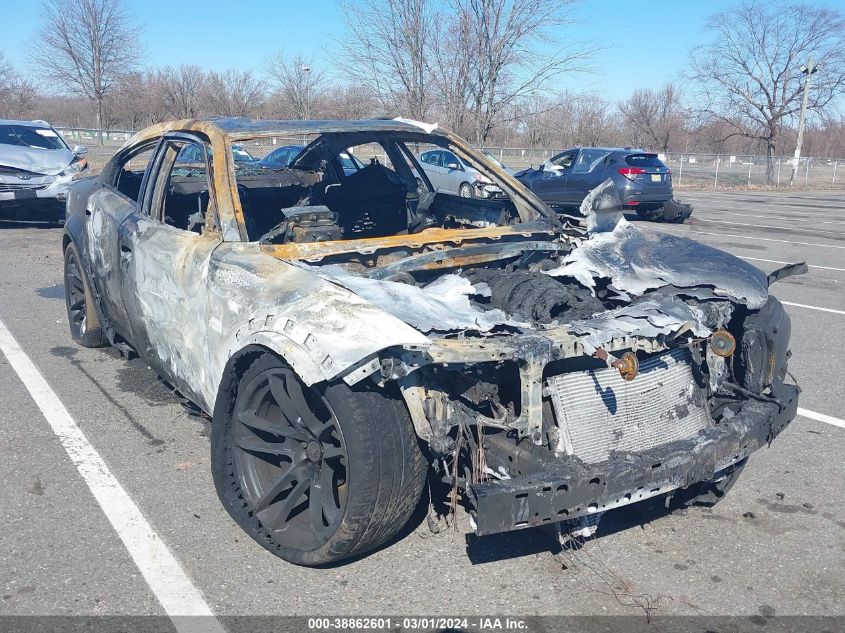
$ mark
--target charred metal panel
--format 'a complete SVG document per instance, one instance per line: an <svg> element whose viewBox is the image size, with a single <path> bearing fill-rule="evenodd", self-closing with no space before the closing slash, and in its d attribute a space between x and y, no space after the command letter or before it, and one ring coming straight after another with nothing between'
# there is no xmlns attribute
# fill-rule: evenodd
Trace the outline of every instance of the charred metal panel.
<svg viewBox="0 0 845 633"><path fill-rule="evenodd" d="M546 272L553 276L572 276L588 287L596 287L595 278L609 279L614 288L639 296L652 289L667 285L673 285L679 288L710 287L717 296L739 300L753 309L761 308L768 297L768 285L765 274L757 268L730 254L691 240L635 226L622 218L612 231L593 234L564 258L560 267Z"/></svg>

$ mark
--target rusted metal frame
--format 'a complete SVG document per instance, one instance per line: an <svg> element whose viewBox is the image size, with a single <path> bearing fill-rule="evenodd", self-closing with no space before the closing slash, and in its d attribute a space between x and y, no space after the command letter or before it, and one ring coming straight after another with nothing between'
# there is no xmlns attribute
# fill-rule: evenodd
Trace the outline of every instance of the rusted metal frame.
<svg viewBox="0 0 845 633"><path fill-rule="evenodd" d="M212 150L212 159L211 163L212 179L216 195L218 217L224 241L248 241L242 210L237 192L234 161L229 140L223 132L212 122L188 119L165 122L146 128L129 139L120 150L133 146L143 141L162 136L170 132L197 132L206 136Z"/></svg>
<svg viewBox="0 0 845 633"><path fill-rule="evenodd" d="M225 241L249 241L237 187L234 159L231 152L231 142L278 136L280 131L270 129L225 133L214 122L189 119L172 121L151 126L131 137L121 149L134 145L141 141L163 135L168 132L189 131L200 132L208 137L213 153L212 167L214 184L217 193L218 215ZM528 219L523 212L525 208L529 208L549 222L554 230L559 231L564 228L554 212L538 198L497 165L473 149L452 133L440 128L430 135L456 147L461 156L466 158L470 164L481 167L481 172L490 171L506 185L509 194L518 198L517 210L524 222ZM305 127L301 133L325 134L334 132L332 128L315 130ZM415 131L398 131L390 134L413 136ZM338 130L337 133L347 133L347 130ZM236 232L240 240L234 240ZM324 247L329 243L319 243ZM288 133L299 133L294 130Z"/></svg>
<svg viewBox="0 0 845 633"><path fill-rule="evenodd" d="M407 270L434 270L446 267L458 267L493 261L518 256L525 252L547 251L568 251L572 248L567 243L551 241L519 241L515 242L503 242L469 245L463 248L458 256L449 250L436 250L403 257L397 261L378 267L366 276L377 279L383 279L399 272Z"/></svg>
<svg viewBox="0 0 845 633"><path fill-rule="evenodd" d="M157 150L157 156L154 172L157 178L165 159L163 147L170 141L193 143L197 145L202 149L205 165L205 177L209 195L209 209L206 209L204 221L204 234L221 234L219 215L216 201L217 197L212 175L212 169L207 150L207 142L200 136L193 133L180 131L166 133L163 137L163 141ZM171 170L175 165L175 161L170 166ZM165 218L156 218L163 222ZM152 212L149 217L153 217Z"/></svg>
<svg viewBox="0 0 845 633"><path fill-rule="evenodd" d="M430 244L445 243L459 244L465 241L476 239L497 239L502 237L519 235L525 237L540 233L550 235L556 235L551 228L529 227L525 225L514 225L462 230L456 229L429 228L418 233L407 235L396 235L378 238L367 238L329 242L293 243L278 245L262 245L261 250L280 259L295 259L318 260L328 256L346 253L372 254L383 249L403 247L422 247Z"/></svg>

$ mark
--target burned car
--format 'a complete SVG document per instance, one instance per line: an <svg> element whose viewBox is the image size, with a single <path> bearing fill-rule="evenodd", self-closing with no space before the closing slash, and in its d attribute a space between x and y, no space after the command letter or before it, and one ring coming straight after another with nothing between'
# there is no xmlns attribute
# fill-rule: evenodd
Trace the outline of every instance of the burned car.
<svg viewBox="0 0 845 633"><path fill-rule="evenodd" d="M162 123L134 135L97 177L80 180L71 189L63 241L67 306L71 335L81 346L111 346L137 354L211 421L211 463L218 496L235 521L263 547L294 564L319 565L361 554L386 542L409 520L427 481L444 482L465 505L478 535L548 524L578 531L609 509L660 495L685 493L693 500L712 501L724 494L751 453L772 441L796 414L798 388L786 382L790 321L768 284L796 267L767 276L743 261L701 244L634 226L621 219L612 184L598 188L585 199L585 226L563 223L544 203L485 156L437 126L404 120L342 121L256 121L236 118ZM414 157L417 145L436 145L456 154L502 188L500 199L470 199L435 191ZM276 169L234 163L232 144L290 139L311 139L290 164ZM352 152L365 167L348 174L338 158ZM182 166L176 159L186 146L195 147L197 160Z"/></svg>

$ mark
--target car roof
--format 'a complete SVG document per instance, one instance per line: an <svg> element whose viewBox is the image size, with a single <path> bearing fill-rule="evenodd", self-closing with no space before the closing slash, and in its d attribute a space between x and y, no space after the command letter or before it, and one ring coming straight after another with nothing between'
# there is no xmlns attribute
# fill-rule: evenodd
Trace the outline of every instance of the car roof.
<svg viewBox="0 0 845 633"><path fill-rule="evenodd" d="M241 136L251 134L315 134L357 132L409 132L418 133L422 131L428 132L431 127L424 124L406 120L384 119L352 120L273 120L251 119L243 117L212 117L203 121L216 126L227 136ZM435 129L430 132L436 134L439 132Z"/></svg>
<svg viewBox="0 0 845 633"><path fill-rule="evenodd" d="M577 146L561 150L557 154L563 153L576 150L584 149L623 153L653 153L642 149L629 147L625 148L621 147L604 147L582 146Z"/></svg>
<svg viewBox="0 0 845 633"><path fill-rule="evenodd" d="M51 127L50 124L45 121L39 120L6 120L0 119L0 125L16 125L28 127Z"/></svg>

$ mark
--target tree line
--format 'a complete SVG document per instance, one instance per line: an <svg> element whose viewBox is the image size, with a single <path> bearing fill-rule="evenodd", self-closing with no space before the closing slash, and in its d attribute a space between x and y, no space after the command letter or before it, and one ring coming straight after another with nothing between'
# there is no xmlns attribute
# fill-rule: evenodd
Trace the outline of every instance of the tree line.
<svg viewBox="0 0 845 633"><path fill-rule="evenodd" d="M595 93L562 91L556 87L563 76L590 72L590 47L560 33L575 34L572 0L337 0L345 22L344 34L336 43L334 74L298 53L279 51L253 68L210 71L194 65L160 68L144 68L141 30L122 0L45 0L41 27L27 58L27 74L11 66L0 53L0 117L43 118L57 125L136 129L161 120L215 115L306 119L399 116L439 122L479 145L552 148L580 145L638 146L658 151L785 155L794 149L797 115L803 95L802 65L812 56L819 67L808 94L809 123L803 153L824 157L842 157L845 152L845 118L837 108L845 93L845 22L840 12L821 6L751 0L711 16L703 26L707 42L688 52L687 71L659 88L642 88L617 103Z"/></svg>

